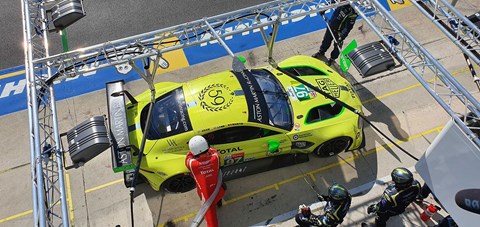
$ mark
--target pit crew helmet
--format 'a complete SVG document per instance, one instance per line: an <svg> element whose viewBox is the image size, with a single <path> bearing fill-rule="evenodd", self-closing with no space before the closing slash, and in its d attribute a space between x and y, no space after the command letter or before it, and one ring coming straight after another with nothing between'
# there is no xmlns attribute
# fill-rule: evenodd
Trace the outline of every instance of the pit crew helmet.
<svg viewBox="0 0 480 227"><path fill-rule="evenodd" d="M402 188L410 186L413 182L413 174L407 169L403 167L398 167L393 170L391 174L392 179L395 183L395 184L398 188Z"/></svg>
<svg viewBox="0 0 480 227"><path fill-rule="evenodd" d="M205 152L209 149L208 143L204 137L197 135L190 139L188 144L189 146L190 151L195 155L198 155Z"/></svg>
<svg viewBox="0 0 480 227"><path fill-rule="evenodd" d="M328 192L329 197L334 200L338 201L342 201L348 198L350 195L347 189L342 185L335 183L329 187Z"/></svg>

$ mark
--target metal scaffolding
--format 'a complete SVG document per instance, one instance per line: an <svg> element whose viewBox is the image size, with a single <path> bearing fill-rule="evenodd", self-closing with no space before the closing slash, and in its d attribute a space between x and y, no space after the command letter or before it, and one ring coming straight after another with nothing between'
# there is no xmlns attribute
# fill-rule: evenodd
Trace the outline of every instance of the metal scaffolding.
<svg viewBox="0 0 480 227"><path fill-rule="evenodd" d="M32 189L34 223L38 226L69 226L67 200L65 192L63 154L57 122L56 107L53 81L120 64L132 63L136 60L159 56L163 53L216 40L231 56L235 55L221 39L237 34L256 29L260 30L271 58L277 28L282 22L332 9L342 5L351 4L397 58L415 77L475 143L480 146L480 141L456 114L471 111L478 118L480 114L480 104L447 72L389 13L377 0L346 1L334 0L277 0L236 11L130 37L50 56L48 49L48 28L45 13L45 3L51 1L33 0L22 0L25 53L25 65L27 88L30 137ZM455 111L447 104L456 97L466 107L461 111ZM271 36L265 34L264 27L272 26L274 31ZM435 78L434 83L428 82L427 75ZM399 46L389 42L393 39L399 40ZM428 75L425 70L431 70ZM441 82L443 89L438 86Z"/></svg>
<svg viewBox="0 0 480 227"><path fill-rule="evenodd" d="M412 74L454 120L471 140L480 148L480 140L469 128L465 123L465 118L460 118L458 114L466 116L468 112L472 113L474 118L479 119L480 115L480 104L437 60L417 41L408 32L378 1L365 0L357 2L355 5L357 12L382 40L389 50ZM463 109L454 111L450 105L455 98L463 104ZM396 43L392 40L399 41Z"/></svg>
<svg viewBox="0 0 480 227"><path fill-rule="evenodd" d="M445 34L454 43L469 57L478 65L480 65L480 42L480 29L450 4L444 0L424 0L422 1L419 0L415 1L411 1L414 5Z"/></svg>

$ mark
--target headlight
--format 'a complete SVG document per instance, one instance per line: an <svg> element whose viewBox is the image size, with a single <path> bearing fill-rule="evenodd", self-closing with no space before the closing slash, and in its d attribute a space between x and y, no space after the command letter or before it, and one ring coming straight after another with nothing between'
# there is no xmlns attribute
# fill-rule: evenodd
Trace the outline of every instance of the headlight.
<svg viewBox="0 0 480 227"><path fill-rule="evenodd" d="M314 143L306 141L296 141L292 143L292 149L304 149L312 146L313 144L314 146Z"/></svg>

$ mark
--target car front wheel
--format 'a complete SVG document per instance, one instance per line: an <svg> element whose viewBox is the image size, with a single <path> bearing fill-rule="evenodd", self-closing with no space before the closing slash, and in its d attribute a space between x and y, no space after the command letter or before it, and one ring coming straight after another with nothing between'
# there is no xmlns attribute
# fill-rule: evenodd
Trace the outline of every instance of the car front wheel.
<svg viewBox="0 0 480 227"><path fill-rule="evenodd" d="M315 154L320 157L330 157L335 155L343 151L346 151L350 145L352 140L348 137L339 137L327 141L319 145L314 151Z"/></svg>
<svg viewBox="0 0 480 227"><path fill-rule="evenodd" d="M168 179L162 184L165 191L173 193L183 193L191 190L195 188L196 186L195 182L191 176L187 173L186 174L182 174L176 175Z"/></svg>

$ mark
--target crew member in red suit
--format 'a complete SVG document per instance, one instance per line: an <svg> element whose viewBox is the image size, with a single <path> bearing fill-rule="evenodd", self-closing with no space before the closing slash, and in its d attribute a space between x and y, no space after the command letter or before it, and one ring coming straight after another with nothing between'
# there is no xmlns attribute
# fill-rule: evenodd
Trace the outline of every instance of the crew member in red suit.
<svg viewBox="0 0 480 227"><path fill-rule="evenodd" d="M195 136L190 139L189 144L190 151L188 153L186 157L186 166L190 171L196 183L197 192L203 203L203 208L207 209L205 215L206 222L208 227L218 227L218 222L216 212L216 205L217 203L221 204L221 200L225 192L222 186L221 174L219 170L220 164L219 160L220 160L217 150L210 148L205 138L201 136ZM208 198L215 196L214 200ZM201 214L202 209L200 209L199 214ZM208 204L209 200L211 204Z"/></svg>

